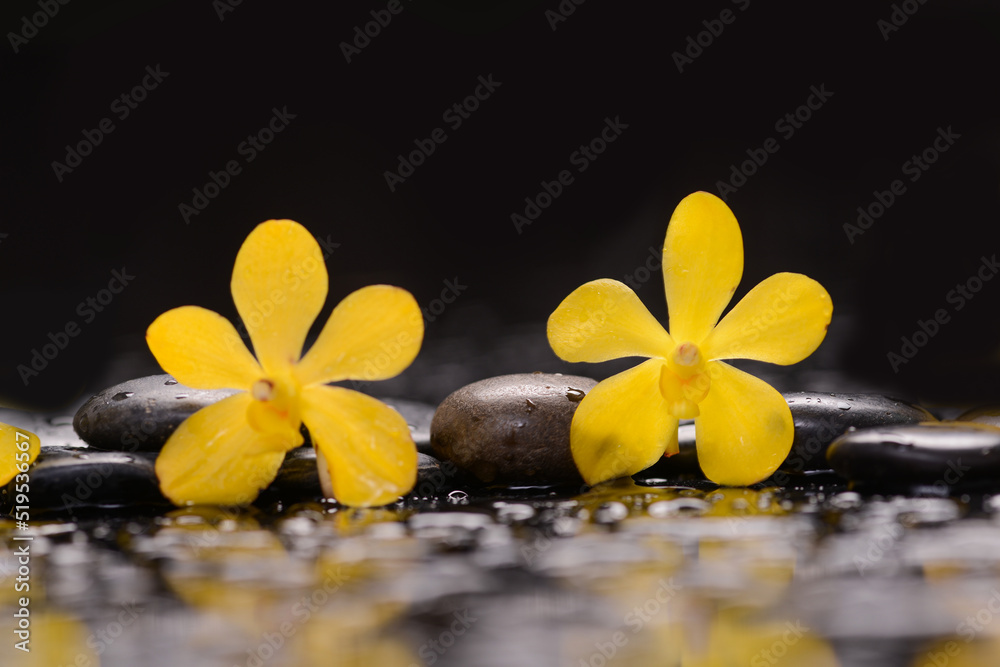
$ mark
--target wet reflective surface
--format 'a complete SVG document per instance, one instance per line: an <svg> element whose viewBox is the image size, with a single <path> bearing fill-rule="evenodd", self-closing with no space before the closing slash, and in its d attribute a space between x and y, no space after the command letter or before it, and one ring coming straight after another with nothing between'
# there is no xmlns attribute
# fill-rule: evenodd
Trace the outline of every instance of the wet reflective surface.
<svg viewBox="0 0 1000 667"><path fill-rule="evenodd" d="M18 549L30 544L31 654L16 652L9 634L0 647L4 664L45 665L493 665L965 665L998 664L1000 650L1000 529L1000 503L989 496L946 498L860 496L834 477L804 478L799 486L742 489L718 488L703 482L623 481L594 488L453 489L379 509L355 510L317 501L237 510L203 507L155 512L124 508L94 510L33 522L26 532L7 519L0 526L0 603L8 620L18 608Z"/></svg>

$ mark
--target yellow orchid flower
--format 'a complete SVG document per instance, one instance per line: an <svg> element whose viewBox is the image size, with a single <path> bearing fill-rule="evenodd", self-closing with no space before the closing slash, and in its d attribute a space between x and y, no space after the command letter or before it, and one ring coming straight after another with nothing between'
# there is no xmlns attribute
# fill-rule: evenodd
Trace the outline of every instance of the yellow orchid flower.
<svg viewBox="0 0 1000 667"><path fill-rule="evenodd" d="M699 463L706 477L719 484L737 486L756 483L771 475L789 454L793 438L793 419L783 396L766 383L720 360L740 358L787 365L804 359L821 344L832 316L832 301L821 284L799 273L778 273L762 281L719 321L743 274L743 238L734 214L721 199L699 191L682 199L670 219L663 249L663 268L670 332L666 331L625 283L608 279L591 281L571 293L550 316L547 331L550 344L558 357L571 362L599 362L629 356L648 357L642 364L602 381L590 391L577 408L571 426L570 440L573 457L586 483L591 484L636 473L652 465L660 456L676 454L678 419L694 418Z"/></svg>
<svg viewBox="0 0 1000 667"><path fill-rule="evenodd" d="M415 299L404 289L378 284L354 291L335 307L316 341L303 357L303 343L327 296L328 276L319 245L305 228L292 220L270 220L255 227L238 251L231 283L233 298L256 351L256 360L229 321L215 312L196 306L180 306L161 315L148 328L146 340L159 365L179 382L198 389L229 388L244 390L194 413L170 436L156 462L156 471L164 495L177 504L248 504L275 478L286 452L302 444L301 426L304 422L317 449L321 477L341 504L374 507L391 502L411 490L416 478L417 452L406 422L397 412L376 399L346 388L326 385L341 380L378 380L392 378L409 366L418 352L423 338L423 318Z"/></svg>

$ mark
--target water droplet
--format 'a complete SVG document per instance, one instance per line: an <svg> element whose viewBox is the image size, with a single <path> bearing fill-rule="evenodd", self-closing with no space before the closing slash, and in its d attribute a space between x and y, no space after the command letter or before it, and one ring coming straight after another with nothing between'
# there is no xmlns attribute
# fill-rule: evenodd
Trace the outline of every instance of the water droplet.
<svg viewBox="0 0 1000 667"><path fill-rule="evenodd" d="M124 400L134 395L134 392L119 392L112 397L112 400L119 401Z"/></svg>
<svg viewBox="0 0 1000 667"><path fill-rule="evenodd" d="M839 401L837 404L837 407L842 410L850 410L852 406L848 403L843 401Z"/></svg>
<svg viewBox="0 0 1000 667"><path fill-rule="evenodd" d="M581 401L586 395L584 391L570 387L567 389L566 396L571 402L577 403Z"/></svg>
<svg viewBox="0 0 1000 667"><path fill-rule="evenodd" d="M452 504L468 504L468 495L466 492L459 490L454 490L449 493L447 497L448 502Z"/></svg>
<svg viewBox="0 0 1000 667"><path fill-rule="evenodd" d="M89 430L89 415L85 414L80 418L79 424L80 432L85 435Z"/></svg>
<svg viewBox="0 0 1000 667"><path fill-rule="evenodd" d="M535 410L537 406L536 405L531 399L526 399L526 412L530 414L531 413Z"/></svg>
<svg viewBox="0 0 1000 667"><path fill-rule="evenodd" d="M167 380L163 383L166 385L175 385L179 383L176 380L171 378Z"/></svg>
<svg viewBox="0 0 1000 667"><path fill-rule="evenodd" d="M179 400L185 399L189 397L189 394L183 393L184 394L179 394L174 397Z"/></svg>

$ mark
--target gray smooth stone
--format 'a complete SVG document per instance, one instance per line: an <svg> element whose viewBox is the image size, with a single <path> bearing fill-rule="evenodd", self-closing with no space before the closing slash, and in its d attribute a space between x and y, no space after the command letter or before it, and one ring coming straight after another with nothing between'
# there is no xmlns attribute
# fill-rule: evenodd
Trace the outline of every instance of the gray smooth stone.
<svg viewBox="0 0 1000 667"><path fill-rule="evenodd" d="M178 383L168 374L133 379L108 388L89 399L77 412L73 421L74 428L83 440L93 447L108 450L135 452L158 452L181 422L198 410L238 392L231 389L206 390L194 389Z"/></svg>
<svg viewBox="0 0 1000 667"><path fill-rule="evenodd" d="M228 389L206 390L194 389L178 383L169 375L164 374L129 380L104 390L91 398L78 410L73 420L73 426L79 436L92 447L113 451L160 451L168 438L185 419L200 409L234 394L239 390ZM430 425L434 412L433 405L399 399L380 399L401 414L407 421L419 451L430 453ZM306 445L310 442L306 435Z"/></svg>
<svg viewBox="0 0 1000 667"><path fill-rule="evenodd" d="M536 485L583 482L572 458L569 441L570 425L576 408L587 392L597 384L594 379L560 374L528 373L493 377L469 384L452 393L438 407L431 424L431 445L436 455L455 464L460 470L470 473L483 482L512 485Z"/></svg>
<svg viewBox="0 0 1000 667"><path fill-rule="evenodd" d="M981 486L1000 487L1000 428L975 423L942 422L934 424L893 426L852 431L838 438L830 445L827 456L831 466L836 472L850 480L874 487L890 488L911 487L934 487L940 491L952 488L971 488Z"/></svg>

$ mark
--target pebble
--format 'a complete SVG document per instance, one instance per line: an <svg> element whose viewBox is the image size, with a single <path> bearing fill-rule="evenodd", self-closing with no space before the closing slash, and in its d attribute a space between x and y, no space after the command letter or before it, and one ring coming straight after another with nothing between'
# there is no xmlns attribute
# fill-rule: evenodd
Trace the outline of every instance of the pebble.
<svg viewBox="0 0 1000 667"><path fill-rule="evenodd" d="M914 424L927 421L936 421L933 415L924 409L906 402L879 394L864 394L801 392L791 392L783 394L792 412L795 428L792 449L780 469L790 472L804 472L830 469L825 454L830 443L853 427L858 429L883 426Z"/></svg>
<svg viewBox="0 0 1000 667"><path fill-rule="evenodd" d="M851 481L878 488L932 491L938 495L946 495L951 489L1000 488L1000 428L971 423L942 422L931 424L889 426L852 431L836 439L829 447L828 460L834 470Z"/></svg>
<svg viewBox="0 0 1000 667"><path fill-rule="evenodd" d="M531 373L492 377L465 386L450 394L438 407L431 425L431 445L437 455L486 483L517 485L538 485L582 482L573 460L569 443L570 425L577 406L596 381L583 377L558 374Z"/></svg>
<svg viewBox="0 0 1000 667"><path fill-rule="evenodd" d="M105 450L133 452L137 451L158 452L181 422L198 410L238 392L233 389L201 390L179 384L168 374L133 379L108 388L89 399L78 411L73 420L73 427L82 439L92 447ZM382 399L384 403L397 410L407 421L419 452L430 453L430 425L434 412L433 406L418 402L398 399Z"/></svg>
<svg viewBox="0 0 1000 667"><path fill-rule="evenodd" d="M158 452L175 429L189 416L198 410L235 393L234 389L220 389L210 390L194 389L178 383L168 374L132 379L106 389L89 399L77 412L73 421L74 428L83 440L93 447L108 450L135 452Z"/></svg>
<svg viewBox="0 0 1000 667"><path fill-rule="evenodd" d="M277 502L287 504L313 500L318 501L325 497L318 473L316 452L312 445L303 445L287 453L274 481L262 491L255 504L262 507ZM457 470L450 462L441 462L429 455L417 452L417 478L412 494L421 497L432 497L436 495L444 495L452 488L451 481Z"/></svg>
<svg viewBox="0 0 1000 667"><path fill-rule="evenodd" d="M44 511L71 513L80 508L132 506L143 505L171 505L160 492L155 472L155 454L144 452L129 453L85 450L70 447L50 446L44 448L30 471L30 504L32 515ZM0 511L8 512L16 503L16 479L0 490Z"/></svg>

